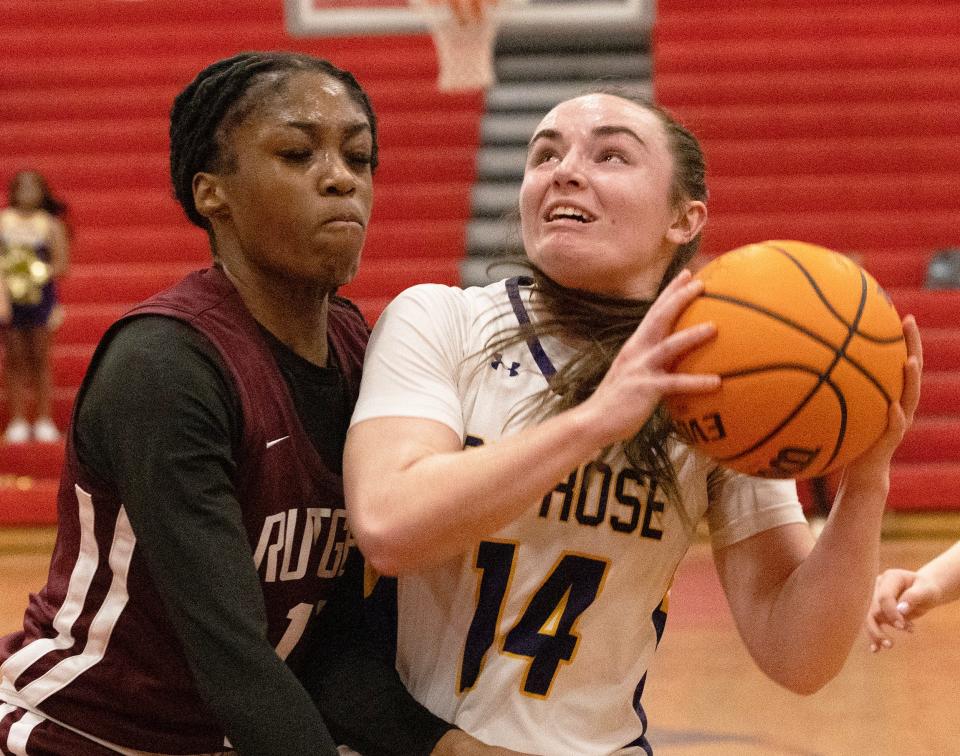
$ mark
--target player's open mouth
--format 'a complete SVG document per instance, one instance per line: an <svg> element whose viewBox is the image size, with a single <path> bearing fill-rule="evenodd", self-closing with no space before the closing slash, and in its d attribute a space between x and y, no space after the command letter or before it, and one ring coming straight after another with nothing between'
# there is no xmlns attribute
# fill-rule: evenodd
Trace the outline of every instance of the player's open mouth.
<svg viewBox="0 0 960 756"><path fill-rule="evenodd" d="M582 223L589 223L595 220L595 216L584 210L571 205L558 205L547 212L544 219L548 222L563 220L571 220Z"/></svg>

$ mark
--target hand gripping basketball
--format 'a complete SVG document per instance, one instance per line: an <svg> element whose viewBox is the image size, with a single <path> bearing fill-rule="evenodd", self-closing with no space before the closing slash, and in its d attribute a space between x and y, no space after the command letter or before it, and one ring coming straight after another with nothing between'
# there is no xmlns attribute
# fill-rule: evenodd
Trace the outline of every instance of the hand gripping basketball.
<svg viewBox="0 0 960 756"><path fill-rule="evenodd" d="M850 463L847 469L847 481L863 478L868 480L877 473L886 474L894 452L912 423L916 409L919 403L923 358L921 338L916 322L912 315L908 315L902 322L904 337L908 356L903 371L903 389L899 402L890 402L886 428L875 443Z"/></svg>
<svg viewBox="0 0 960 756"><path fill-rule="evenodd" d="M594 406L610 443L624 440L636 434L665 395L711 392L721 384L718 375L675 372L670 367L686 353L712 339L716 330L712 323L704 322L674 331L677 318L702 291L702 281L692 279L689 271L682 271L660 294L637 329L624 344L607 373L588 402Z"/></svg>
<svg viewBox="0 0 960 756"><path fill-rule="evenodd" d="M720 373L721 389L708 397L679 396L667 399L668 408L684 439L726 466L753 475L775 478L806 478L837 470L882 440L877 455L892 453L916 404L919 383L910 378L904 394L905 376L912 376L902 323L893 305L876 281L847 257L818 246L796 241L770 241L741 247L715 259L697 274L704 282L704 291L678 319L678 329L706 320L717 323L717 338L704 348L689 353L678 364L678 370Z"/></svg>

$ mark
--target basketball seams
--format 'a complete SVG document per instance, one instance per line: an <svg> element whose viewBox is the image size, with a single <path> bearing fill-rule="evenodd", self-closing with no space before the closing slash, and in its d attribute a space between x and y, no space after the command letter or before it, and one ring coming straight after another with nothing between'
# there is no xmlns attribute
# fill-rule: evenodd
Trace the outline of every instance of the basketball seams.
<svg viewBox="0 0 960 756"><path fill-rule="evenodd" d="M849 259L816 245L794 241L768 241L732 251L696 275L707 285L692 307L677 320L675 332L704 321L715 321L720 329L717 339L697 354L678 361L675 370L718 373L722 381L718 397L665 397L681 435L722 465L752 475L775 478L806 478L827 473L861 453L882 433L887 408L899 391L905 339L897 312L886 293L869 274Z"/></svg>
<svg viewBox="0 0 960 756"><path fill-rule="evenodd" d="M856 314L848 329L847 337L836 352L835 357L811 394L815 393L824 383L828 383L834 390L841 409L841 421L834 450L830 458L824 467L829 466L836 457L843 443L846 432L846 402L842 392L836 389L830 377L837 365L841 359L849 361L846 351L856 332L863 315L866 305L868 293L868 287L866 278L863 272L859 270L861 283L861 295ZM888 404L890 400L881 386L875 380L875 385L879 387Z"/></svg>
<svg viewBox="0 0 960 756"><path fill-rule="evenodd" d="M882 346L887 346L904 342L904 337L902 334L892 337L879 337L873 336L858 330L854 335L859 338L872 344Z"/></svg>
<svg viewBox="0 0 960 756"><path fill-rule="evenodd" d="M838 454L846 435L846 426L847 406L842 393L829 378L842 359L852 364L846 351L856 332L865 310L868 293L867 279L860 271L861 292L855 316L849 324L844 321L828 302L810 274L801 263L779 248L774 247L792 261L808 280L818 296L828 309L847 329L846 337L838 347L796 323L791 325L833 351L833 357L829 365L822 371L807 369L818 377L816 382L807 393L788 413L785 418L768 433L746 449L733 456L725 457L719 461L728 462L742 457L758 449L780 433L814 398L822 386L827 385L833 392L840 408L840 423L832 452L826 463L821 465L821 469L828 467ZM890 401L884 389L867 370L860 368L861 372L875 385L888 402ZM788 322L788 319L760 308L750 307L764 314L774 317L781 322Z"/></svg>
<svg viewBox="0 0 960 756"><path fill-rule="evenodd" d="M806 364L787 362L780 363L765 363L760 366L729 371L718 372L721 379L744 377L746 376L760 374L768 371L787 370L794 370L811 374L820 377L821 371Z"/></svg>
<svg viewBox="0 0 960 756"><path fill-rule="evenodd" d="M836 347L829 341L810 329L780 314L754 303L724 294L713 293L704 291L700 294L700 298L723 302L755 312L777 321L792 328L833 352L837 351ZM881 394L889 404L891 398L883 386L874 375L850 355L845 354L844 359L848 364L864 376Z"/></svg>
<svg viewBox="0 0 960 756"><path fill-rule="evenodd" d="M815 279L799 260L782 248L769 243L768 247L780 253L793 263L807 280L816 295L829 312L845 327L849 329L851 326L835 308L820 288ZM861 272L861 278L863 281L863 276Z"/></svg>
<svg viewBox="0 0 960 756"><path fill-rule="evenodd" d="M833 347L833 359L823 372L817 372L817 381L804 397L796 404L783 421L768 434L738 456L752 452L774 437L796 417L814 398L822 386L829 385L833 391L840 407L841 420L832 454L826 463L820 469L826 468L836 457L843 443L846 433L846 402L843 396L830 379L832 373L841 360L847 359L846 350L850 343L863 316L867 300L868 288L865 276L860 272L861 291L856 313L851 323L847 324L842 319L838 318L847 327L847 335L839 347ZM779 248L775 248L791 260L809 281L819 297L833 314L838 315L826 300L810 274L801 263Z"/></svg>
<svg viewBox="0 0 960 756"><path fill-rule="evenodd" d="M798 259L782 248L771 244L767 246L782 254L796 266L807 280L814 292L823 304L839 323L848 328L852 327L834 307L819 286L814 278ZM878 337L856 330L856 335L872 343L881 344L893 344L905 340L902 334L892 337ZM866 280L863 270L858 270L863 286Z"/></svg>
<svg viewBox="0 0 960 756"><path fill-rule="evenodd" d="M839 406L840 414L840 422L836 440L833 451L826 463L821 466L821 471L830 467L836 458L840 451L846 438L847 418L848 415L846 398L833 381L828 379L825 383L834 392Z"/></svg>
<svg viewBox="0 0 960 756"><path fill-rule="evenodd" d="M847 415L847 407L845 397L830 377L811 367L795 363L780 363L776 364L766 364L760 367L730 372L720 373L721 379L736 378L771 371L790 369L808 373L817 377L817 382L808 392L792 409L783 420L768 433L756 441L753 445L734 454L715 458L721 462L730 462L741 458L757 450L781 432L805 407L813 398L821 387L825 385L831 389L837 400L840 411L840 425L833 451L827 461L820 467L825 470L835 459L841 448L846 435Z"/></svg>
<svg viewBox="0 0 960 756"><path fill-rule="evenodd" d="M842 358L851 364L857 364L845 353L854 335L861 335L858 330L866 305L869 289L866 275L862 269L856 268L861 284L861 292L856 314L851 322L847 323L834 308L821 289L813 276L799 260L781 247L772 244L767 245L784 256L793 263L806 279L817 296L832 315L848 329L847 337L839 348L835 349L835 358L825 371L825 376L829 376ZM868 371L864 368L857 366L870 380L889 404L892 400L880 382Z"/></svg>

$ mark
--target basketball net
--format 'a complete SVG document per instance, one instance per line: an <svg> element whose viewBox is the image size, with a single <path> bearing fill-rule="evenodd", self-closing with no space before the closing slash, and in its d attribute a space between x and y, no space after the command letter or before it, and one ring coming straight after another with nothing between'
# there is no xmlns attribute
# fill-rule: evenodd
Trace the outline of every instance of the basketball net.
<svg viewBox="0 0 960 756"><path fill-rule="evenodd" d="M495 83L494 60L494 45L499 24L497 8L489 5L482 21L461 24L446 5L433 5L424 0L409 0L411 8L424 18L432 36L437 55L439 68L438 86L441 91L486 90Z"/></svg>

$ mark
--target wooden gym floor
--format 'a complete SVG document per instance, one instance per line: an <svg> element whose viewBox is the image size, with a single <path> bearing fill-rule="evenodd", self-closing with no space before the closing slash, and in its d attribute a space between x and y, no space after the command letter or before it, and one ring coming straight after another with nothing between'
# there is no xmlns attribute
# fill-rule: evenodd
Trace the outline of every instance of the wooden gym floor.
<svg viewBox="0 0 960 756"><path fill-rule="evenodd" d="M956 703L960 698L960 603L940 608L919 622L913 635L898 638L894 649L871 655L863 638L856 644L841 674L817 694L802 698L776 686L758 671L741 644L719 588L707 543L696 543L680 566L672 597L666 633L648 679L644 700L650 724L648 735L657 756L848 756L898 754L941 756L960 753L960 723ZM28 592L38 589L44 581L54 534L52 528L0 530L0 635L19 628ZM922 518L913 514L889 521L883 544L882 566L918 566L960 538L960 516Z"/></svg>
<svg viewBox="0 0 960 756"><path fill-rule="evenodd" d="M944 606L918 621L913 634L896 636L894 648L871 655L864 635L855 645L841 673L817 694L805 698L782 689L758 671L739 639L717 579L707 543L697 543L681 564L672 594L667 628L648 680L644 701L650 723L649 737L657 756L940 756L960 754L960 722L956 704L960 696L960 604ZM904 515L888 518L881 553L881 566L918 567L960 538L960 517Z"/></svg>

